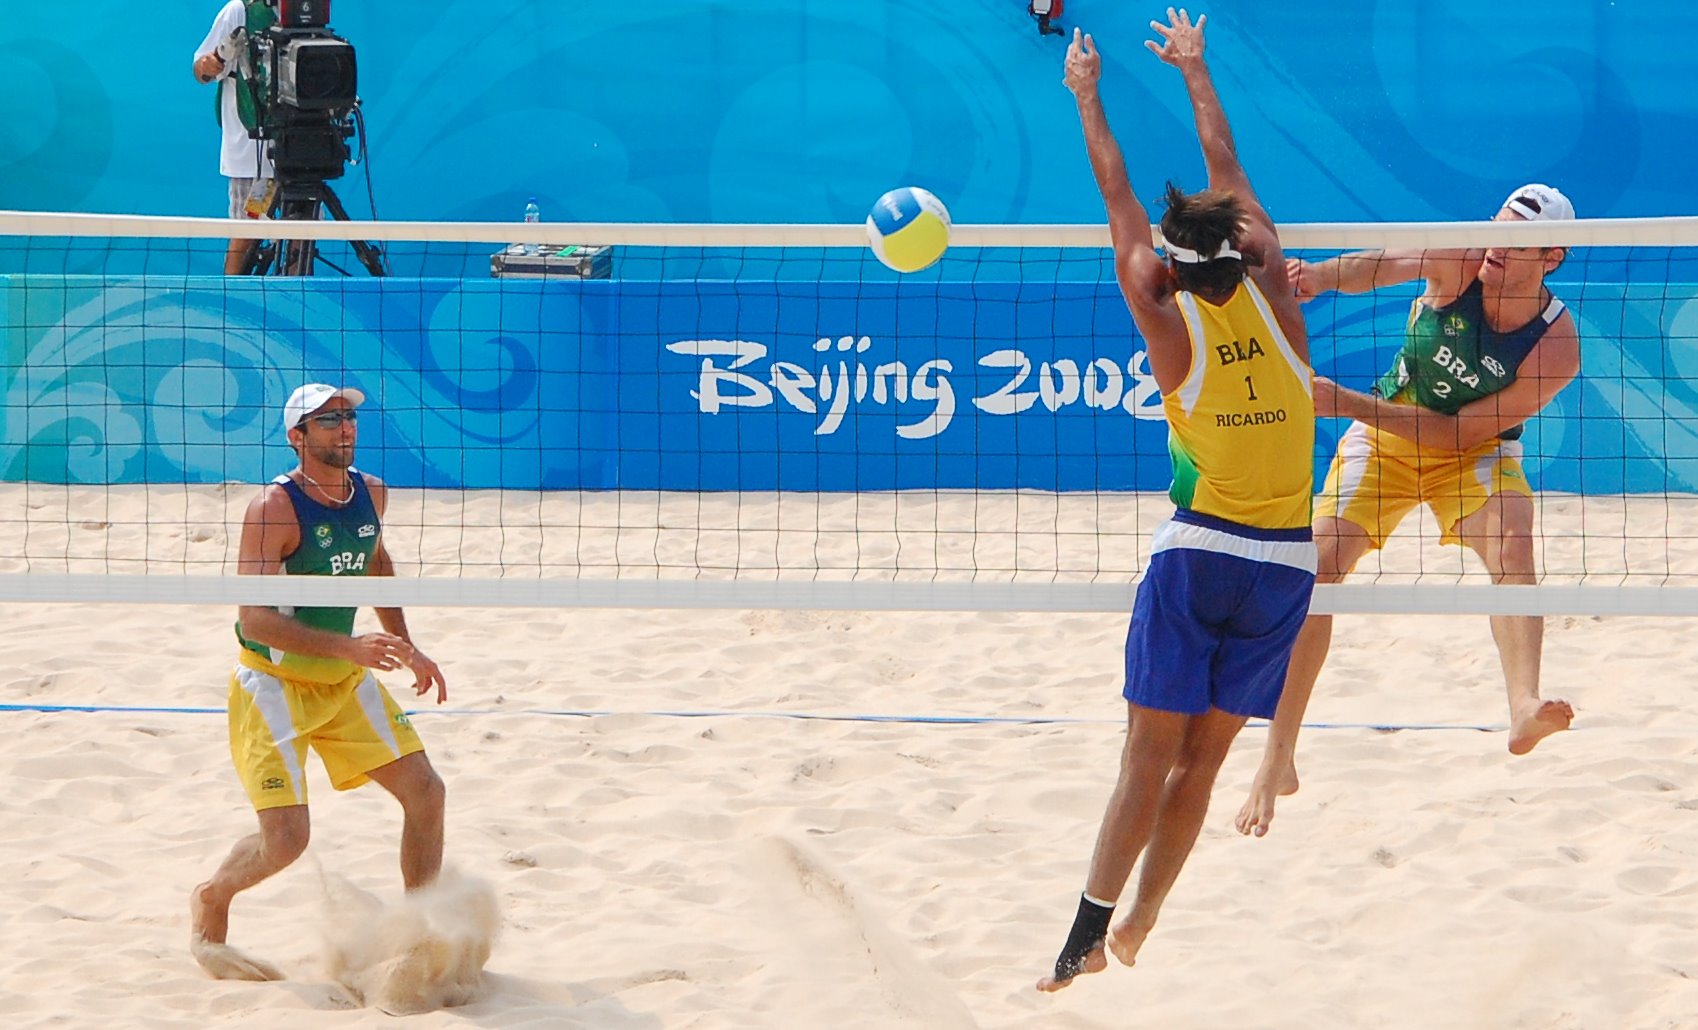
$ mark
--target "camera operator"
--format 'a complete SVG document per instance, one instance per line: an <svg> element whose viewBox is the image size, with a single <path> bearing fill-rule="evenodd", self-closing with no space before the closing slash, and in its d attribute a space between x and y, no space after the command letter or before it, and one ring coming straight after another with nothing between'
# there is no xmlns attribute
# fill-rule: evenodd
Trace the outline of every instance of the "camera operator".
<svg viewBox="0 0 1698 1030"><path fill-rule="evenodd" d="M276 14L264 0L228 0L218 13L209 32L196 51L192 72L200 83L219 83L216 111L222 134L220 173L229 179L228 213L230 218L263 217L269 208L274 187L272 165L260 141L250 137L249 130L258 123L257 106L250 84L241 73L249 36L271 26ZM256 240L232 239L228 247L224 273L240 275Z"/></svg>

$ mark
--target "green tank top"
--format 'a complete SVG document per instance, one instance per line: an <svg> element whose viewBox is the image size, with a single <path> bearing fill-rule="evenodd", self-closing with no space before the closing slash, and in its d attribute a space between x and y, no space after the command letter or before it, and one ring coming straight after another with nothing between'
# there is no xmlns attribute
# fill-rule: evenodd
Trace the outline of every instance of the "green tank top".
<svg viewBox="0 0 1698 1030"><path fill-rule="evenodd" d="M1419 300L1412 305L1404 342L1391 368L1376 382L1373 392L1387 399L1413 404L1450 415L1469 403L1507 388L1516 378L1520 364L1564 310L1564 304L1553 296L1541 313L1525 325L1500 333L1486 323L1482 285L1477 278L1453 303L1434 308ZM1521 425L1499 434L1501 439L1512 440L1523 434Z"/></svg>
<svg viewBox="0 0 1698 1030"><path fill-rule="evenodd" d="M334 508L316 502L290 476L278 476L273 482L283 487L290 497L300 529L300 545L284 562L285 575L364 576L370 567L382 526L362 475L351 467L348 471L354 494L348 504ZM237 620L236 634L243 647L282 669L287 678L326 683L341 682L360 668L347 660L286 653L246 639ZM277 610L313 628L351 637L357 609L350 607L281 607Z"/></svg>

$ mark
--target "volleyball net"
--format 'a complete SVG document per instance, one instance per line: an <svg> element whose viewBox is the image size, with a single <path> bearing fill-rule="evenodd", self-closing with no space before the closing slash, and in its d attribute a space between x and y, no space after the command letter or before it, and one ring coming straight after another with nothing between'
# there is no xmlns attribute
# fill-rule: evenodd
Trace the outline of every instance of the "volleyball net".
<svg viewBox="0 0 1698 1030"><path fill-rule="evenodd" d="M958 225L944 260L922 273L896 276L871 257L862 227L280 222L0 213L0 321L6 333L0 430L0 600L463 605L1125 611L1148 554L1149 532L1171 513L1169 453L1159 394L1116 282L1105 228ZM1568 257L1546 282L1573 313L1582 339L1583 373L1526 426L1517 446L1534 496L1538 586L1496 587L1474 555L1444 544L1432 514L1417 510L1346 584L1318 592L1317 611L1698 614L1698 218L1567 222L1282 226L1288 256L1320 259L1343 251L1564 246ZM295 465L281 414L288 394L309 381L363 390L355 464L392 487L382 535L399 573L391 580L234 576L243 513L261 484ZM1327 294L1305 305L1316 372L1364 391L1394 361L1417 282L1357 295ZM261 238L280 268L310 240L315 276L220 276L229 236ZM1317 426L1316 487L1348 424L1324 419ZM352 239L381 246L390 276L371 278L347 250Z"/></svg>

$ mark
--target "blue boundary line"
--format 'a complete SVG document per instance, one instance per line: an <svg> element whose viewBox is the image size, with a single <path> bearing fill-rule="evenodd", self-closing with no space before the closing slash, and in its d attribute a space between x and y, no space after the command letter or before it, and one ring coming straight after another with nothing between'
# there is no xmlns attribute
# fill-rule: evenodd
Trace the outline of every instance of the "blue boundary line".
<svg viewBox="0 0 1698 1030"><path fill-rule="evenodd" d="M466 715L525 715L558 718L591 718L623 715L657 718L701 719L708 718L764 718L822 721L933 725L1119 725L1125 720L1081 717L1053 717L913 715L862 713L839 714L804 712L711 710L673 710L631 711L588 709L424 709L407 712L409 716ZM148 714L224 715L224 707L192 707L0 703L0 712L34 712L46 714L113 713ZM1504 732L1508 727L1466 724L1313 722L1302 724L1305 729L1364 729L1384 732L1462 730L1480 732ZM1266 720L1252 720L1250 726L1266 727Z"/></svg>

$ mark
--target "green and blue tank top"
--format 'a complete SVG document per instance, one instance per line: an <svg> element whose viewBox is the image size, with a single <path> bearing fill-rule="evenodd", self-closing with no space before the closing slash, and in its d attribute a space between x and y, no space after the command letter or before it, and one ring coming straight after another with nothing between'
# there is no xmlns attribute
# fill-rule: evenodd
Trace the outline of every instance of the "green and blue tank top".
<svg viewBox="0 0 1698 1030"><path fill-rule="evenodd" d="M291 500L300 531L298 548L284 559L285 575L364 576L369 571L382 527L367 485L356 469L348 468L353 493L347 505L332 508L313 499L289 475L278 476L273 482L283 488ZM346 660L285 653L244 638L238 621L236 631L241 645L281 669L287 678L326 683L340 682L359 668ZM282 607L278 609L307 626L351 637L357 609L352 607Z"/></svg>
<svg viewBox="0 0 1698 1030"><path fill-rule="evenodd" d="M1521 363L1565 309L1562 301L1552 296L1539 315L1520 327L1502 333L1487 325L1482 285L1477 278L1455 301L1435 308L1418 299L1412 306L1404 342L1392 366L1376 383L1373 392L1387 399L1451 415L1468 403L1504 390L1516 380ZM1523 427L1516 426L1499 435L1507 441L1519 438Z"/></svg>

